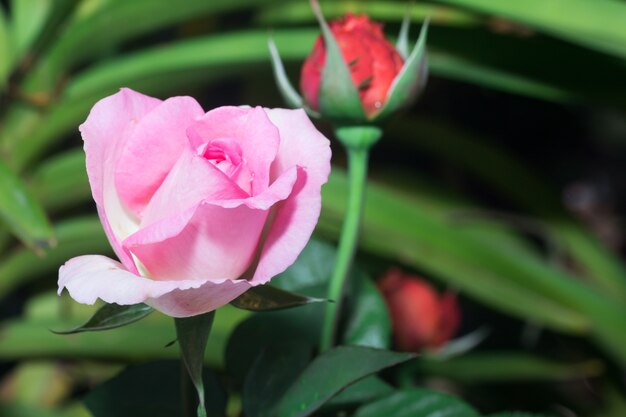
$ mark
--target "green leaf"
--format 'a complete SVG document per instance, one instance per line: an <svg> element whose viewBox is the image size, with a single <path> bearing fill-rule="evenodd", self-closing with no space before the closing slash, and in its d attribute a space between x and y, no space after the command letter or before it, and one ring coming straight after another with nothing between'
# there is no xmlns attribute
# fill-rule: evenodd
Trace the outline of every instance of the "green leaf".
<svg viewBox="0 0 626 417"><path fill-rule="evenodd" d="M105 304L83 325L67 331L52 331L61 335L92 331L108 330L128 325L142 319L154 311L153 308L144 304L128 305Z"/></svg>
<svg viewBox="0 0 626 417"><path fill-rule="evenodd" d="M106 332L85 332L61 337L50 332L51 328L69 328L85 322L97 310L92 306L81 305L65 296L59 297L54 291L31 297L27 303L24 316L14 319L4 321L0 330L0 358L5 361L28 360L44 358L77 360L76 359L113 361L124 363L164 359L177 359L181 356L178 344L165 348L166 344L177 338L171 318L159 313L153 314L130 326L122 327ZM205 354L205 364L218 369L224 366L223 358L226 342L234 328L251 313L226 305L217 312Z"/></svg>
<svg viewBox="0 0 626 417"><path fill-rule="evenodd" d="M488 415L487 417L550 417L546 414L538 414L515 411L513 412L502 412Z"/></svg>
<svg viewBox="0 0 626 417"><path fill-rule="evenodd" d="M225 352L225 362L228 373L236 385L242 385L260 350L264 349L276 344L276 340L297 340L307 343L312 346L318 344L324 310L324 305L320 303L314 303L286 311L279 311L253 315L241 323L232 333L228 341ZM250 343L251 339L255 343Z"/></svg>
<svg viewBox="0 0 626 417"><path fill-rule="evenodd" d="M438 2L461 7L476 11L508 18L576 43L624 58L626 54L626 27L624 19L626 15L626 4L620 1L612 0L598 0L591 2L584 0L554 0L547 2L540 0L529 0L522 2L511 0L494 1L488 0L438 0Z"/></svg>
<svg viewBox="0 0 626 417"><path fill-rule="evenodd" d="M349 346L339 346L317 357L302 373L297 380L286 393L276 408L275 415L279 417L300 417L310 415L339 392L354 383L383 369L391 367L414 358L414 354L394 352L363 347Z"/></svg>
<svg viewBox="0 0 626 417"><path fill-rule="evenodd" d="M92 199L85 167L85 155L83 149L77 148L56 154L40 163L30 179L31 188L47 211L56 211L74 206L79 203Z"/></svg>
<svg viewBox="0 0 626 417"><path fill-rule="evenodd" d="M324 15L328 18L337 18L349 13L363 13L368 15L371 19L379 21L399 21L407 17L415 21L421 21L430 16L434 24L440 25L463 26L474 26L482 23L482 19L473 13L446 6L423 3L415 3L407 7L407 2L390 0L376 1L369 0L365 2L354 3L348 2L324 2ZM257 21L263 26L275 27L280 24L303 25L315 19L310 6L307 2L293 1L274 5L269 4L258 12Z"/></svg>
<svg viewBox="0 0 626 417"><path fill-rule="evenodd" d="M317 0L311 0L311 6L320 26L326 49L325 63L322 70L319 91L319 110L326 118L337 120L362 121L366 120L357 89L354 85L349 69L344 59L339 46L323 16Z"/></svg>
<svg viewBox="0 0 626 417"><path fill-rule="evenodd" d="M396 121L388 130L388 134L396 137L401 149L430 154L435 157L445 159L461 167L498 193L521 207L541 216L538 224L543 224L548 237L563 245L565 251L571 251L576 262L580 263L588 279L594 281L599 289L603 289L606 295L624 300L626 296L625 269L620 260L579 224L570 215L563 210L558 191L522 161L499 147L487 138L469 134L443 121L416 118L409 122ZM420 131L420 141L410 140L412 132ZM507 176L498 175L502 170L506 170ZM529 191L524 193L517 192L520 188ZM467 158L468 151L472 153L472 158Z"/></svg>
<svg viewBox="0 0 626 417"><path fill-rule="evenodd" d="M326 286L331 275L335 262L336 251L335 247L325 241L315 238L311 238L295 262L282 273L278 275L272 280L272 284L287 291L300 292L310 295L309 290Z"/></svg>
<svg viewBox="0 0 626 417"><path fill-rule="evenodd" d="M101 223L97 217L75 217L56 224L54 230L59 242L57 246L47 251L46 256L42 258L31 251L24 248L17 248L0 259L0 275L2 279L0 283L0 297L4 296L17 287L39 278L53 270L55 275L59 266L71 258L77 256L92 253L112 254L112 249L104 234Z"/></svg>
<svg viewBox="0 0 626 417"><path fill-rule="evenodd" d="M380 293L369 277L364 274L358 273L353 273L350 282L353 287L350 299L350 313L343 340L345 344L352 345L367 346L377 348L389 348L391 340L391 322L386 304Z"/></svg>
<svg viewBox="0 0 626 417"><path fill-rule="evenodd" d="M426 357L415 362L416 374L421 375L435 375L470 384L509 382L522 381L562 381L575 380L600 376L604 370L603 362L594 359L574 362L557 361L533 355L516 352L491 351L493 352L474 352L458 357L443 361Z"/></svg>
<svg viewBox="0 0 626 417"><path fill-rule="evenodd" d="M389 116L392 112L396 111L404 105L408 105L412 98L418 95L421 89L423 89L426 83L428 71L428 63L426 47L426 43L429 21L427 20L423 23L419 37L411 53L405 62L400 72L394 79L386 98L383 109L375 116L383 118Z"/></svg>
<svg viewBox="0 0 626 417"><path fill-rule="evenodd" d="M262 285L252 288L231 302L232 305L238 308L253 311L271 311L291 308L307 304L327 301L322 299L304 296L287 291L268 285Z"/></svg>
<svg viewBox="0 0 626 417"><path fill-rule="evenodd" d="M31 0L27 1L19 0L13 0L11 3L11 38L14 54L14 59L20 60L36 40L43 28L49 15L55 7L55 2L48 0Z"/></svg>
<svg viewBox="0 0 626 417"><path fill-rule="evenodd" d="M215 314L215 311L191 317L181 318L175 318L176 332L181 351L181 356L192 382L197 390L199 402L197 413L199 417L207 417L202 372L205 351Z"/></svg>
<svg viewBox="0 0 626 417"><path fill-rule="evenodd" d="M302 371L306 368L312 357L312 346L298 341L291 341L285 343L270 345L261 351L252 365L246 378L243 391L243 409L246 417L274 417L271 412L274 407Z"/></svg>
<svg viewBox="0 0 626 417"><path fill-rule="evenodd" d="M167 0L135 0L131 2L123 1L102 2L95 7L80 9L74 19L50 51L45 67L49 65L56 71L62 70L113 49L122 43L136 37L186 20L219 13L248 8L257 4L262 4L262 0L242 0L235 2L224 0L213 0L209 2L202 0L188 0L175 7L171 7L171 2ZM101 36L102 33L108 33L108 36Z"/></svg>
<svg viewBox="0 0 626 417"><path fill-rule="evenodd" d="M56 243L53 230L42 207L31 193L25 186L20 178L14 173L0 160L0 218L11 231L30 248L40 253Z"/></svg>
<svg viewBox="0 0 626 417"><path fill-rule="evenodd" d="M361 404L370 402L389 395L394 391L393 387L376 376L369 376L349 386L323 406L321 410L336 410L355 407Z"/></svg>
<svg viewBox="0 0 626 417"><path fill-rule="evenodd" d="M382 416L393 417L435 417L444 415L447 417L478 417L479 415L473 408L460 400L452 396L434 391L422 389L410 389L397 392L388 397L363 406L358 409L354 416L357 417L378 417Z"/></svg>
<svg viewBox="0 0 626 417"><path fill-rule="evenodd" d="M272 66L276 82L277 82L279 92L280 92L288 106L295 108L301 108L304 104L302 98L290 82L286 74L280 55L272 38L270 37L268 41L268 46L270 53Z"/></svg>
<svg viewBox="0 0 626 417"><path fill-rule="evenodd" d="M96 387L85 396L84 401L94 417L120 417L139 416L162 417L180 417L182 413L182 407L183 399L181 395L180 372L180 361L160 361L140 365L128 368L113 378ZM210 370L206 368L203 379L208 408L207 417L221 417L225 415L226 401L226 395L217 378Z"/></svg>
<svg viewBox="0 0 626 417"><path fill-rule="evenodd" d="M62 410L45 408L33 406L32 404L9 404L5 403L0 405L0 415L4 416L19 417L88 417L85 410L80 406L69 407Z"/></svg>
<svg viewBox="0 0 626 417"><path fill-rule="evenodd" d="M5 88L6 83L11 70L12 62L12 56L11 43L7 19L6 12L3 5L0 4L0 93L3 93Z"/></svg>
<svg viewBox="0 0 626 417"><path fill-rule="evenodd" d="M542 263L538 265L540 260L517 252L511 253L508 248L477 239L442 217L425 209L416 199L370 182L366 196L364 221L360 242L361 248L395 260L408 263L450 283L463 292L491 306L526 319L531 319L558 329L574 332L583 332L589 330L589 322L586 316L555 298L530 284L529 278L538 278L537 269L552 277L540 284L542 286L559 275L559 280L564 287L580 285L575 280L562 282L562 274ZM345 175L336 167L323 191L324 208L317 231L338 233L341 216L345 207L345 194L348 186ZM529 274L522 272L532 265L534 271Z"/></svg>

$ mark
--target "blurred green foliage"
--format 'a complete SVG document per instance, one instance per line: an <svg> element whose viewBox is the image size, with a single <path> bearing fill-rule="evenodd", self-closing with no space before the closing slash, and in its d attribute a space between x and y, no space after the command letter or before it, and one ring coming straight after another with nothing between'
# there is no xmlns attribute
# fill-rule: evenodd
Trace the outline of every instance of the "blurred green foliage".
<svg viewBox="0 0 626 417"><path fill-rule="evenodd" d="M89 416L89 412L76 402L76 392L92 387L118 371L120 364L178 356L178 347L163 347L176 337L172 321L156 313L138 323L109 332L56 336L47 329L61 330L83 323L94 310L53 295L58 267L70 257L88 253L111 254L92 205L77 128L95 102L123 86L161 97L190 93L199 96L207 107L223 104L281 104L272 82L267 39L270 32L294 82L299 64L309 52L318 31L306 0L188 0L174 4L168 0L8 0L0 3L0 293L3 316L0 331L0 358L12 366L2 371L0 416ZM373 182L369 187L360 246L364 269L372 275L392 263L412 269L459 291L467 302L520 327L545 329L557 352L537 352L520 342L515 352L472 352L448 361L426 360L399 370L399 381L407 385L436 376L453 381L456 391L481 404L500 401L482 392L480 384L592 379L598 395L591 407L570 394L547 402L588 415L623 415L625 405L622 373L626 362L626 269L623 259L562 203L562 183L537 169L535 160L517 152L505 136L493 140L487 123L482 130L466 126L452 114L433 118L422 114L432 96L427 93L422 102L389 125L379 152L405 155L416 160L401 167L374 154ZM618 0L436 0L411 5L414 38L424 17L432 18L428 44L432 84L464 88L468 85L531 106L548 103L561 109L610 109L623 117L626 106L626 3ZM350 343L388 347L390 322L369 280L353 293L343 337ZM285 288L317 297L332 264L332 250L314 241L301 262L274 281ZM336 240L343 214L347 186L337 151L333 173L324 190L324 203L317 236ZM395 30L408 9L408 1L321 1L328 19L349 12L366 12ZM221 373L228 337L249 314L228 306L218 311L205 362ZM359 409L356 415L367 415L419 394L407 389ZM299 320L316 308L313 304L297 310L251 316L258 322ZM483 192L471 187L454 187L434 166L454 167ZM570 148L566 138L554 138L565 158ZM251 337L244 323L232 337ZM514 123L525 124L523 111ZM54 392L38 388L44 381ZM583 166L570 168L583 174Z"/></svg>

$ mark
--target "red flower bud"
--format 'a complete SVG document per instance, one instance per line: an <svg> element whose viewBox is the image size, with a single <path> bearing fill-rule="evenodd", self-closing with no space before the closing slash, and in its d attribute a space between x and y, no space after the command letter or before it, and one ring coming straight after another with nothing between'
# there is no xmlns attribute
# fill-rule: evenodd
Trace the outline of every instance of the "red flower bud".
<svg viewBox="0 0 626 417"><path fill-rule="evenodd" d="M398 348L404 351L417 351L427 348L438 348L451 339L458 329L460 322L460 312L455 294L449 293L440 296L429 283L416 276L405 274L398 269L392 268L378 282L379 288L383 294L390 313L395 341Z"/></svg>
<svg viewBox="0 0 626 417"><path fill-rule="evenodd" d="M373 22L365 15L357 16L348 14L343 18L330 22L330 28L339 46L344 60L349 67L352 80L358 91L364 112L369 117L382 109L393 81L402 68L403 60L395 48L384 36L381 25ZM321 35L316 41L312 51L302 67L300 87L306 102L313 110L319 110L319 94L321 74L325 63L326 55L326 49Z"/></svg>

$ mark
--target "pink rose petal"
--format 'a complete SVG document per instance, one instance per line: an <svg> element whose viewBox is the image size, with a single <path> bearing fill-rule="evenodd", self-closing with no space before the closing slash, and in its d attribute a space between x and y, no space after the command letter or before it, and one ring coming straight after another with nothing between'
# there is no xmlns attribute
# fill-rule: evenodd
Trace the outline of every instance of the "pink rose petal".
<svg viewBox="0 0 626 417"><path fill-rule="evenodd" d="M270 121L262 108L221 107L210 111L190 127L189 135L192 147L197 148L211 140L220 139L236 139L241 147L243 156L252 175L251 196L262 192L268 187L270 180L270 167L278 149L280 137L277 129Z"/></svg>
<svg viewBox="0 0 626 417"><path fill-rule="evenodd" d="M124 242L124 247L130 250L146 268L154 279L175 279L179 277L202 279L213 277L240 278L253 261L270 208L290 195L298 176L298 167L293 167L263 193L253 198L216 201L205 201L194 208L182 210L176 215L151 224L142 228Z"/></svg>
<svg viewBox="0 0 626 417"><path fill-rule="evenodd" d="M220 280L191 280L157 281L138 276L130 272L120 263L104 256L94 255L74 257L59 269L59 295L65 287L76 301L86 304L94 304L98 298L108 303L114 303L122 305L130 305L144 302L173 317L184 317L211 311L229 302L250 288L250 284L244 280L233 281L224 279Z"/></svg>
<svg viewBox="0 0 626 417"><path fill-rule="evenodd" d="M114 172L116 163L119 159L126 143L140 119L157 106L161 101L135 92L128 89L121 89L118 93L101 100L94 105L87 119L79 128L83 138L86 157L87 172L93 196L98 208L98 212L106 234L115 252L124 265L132 271L136 270L130 254L122 249L120 242L135 231L138 227L138 220L124 208L116 190L114 182Z"/></svg>
<svg viewBox="0 0 626 417"><path fill-rule="evenodd" d="M157 191L143 213L141 224L142 228L163 219L174 216L196 206L202 201L238 199L249 197L238 185L210 162L198 155L190 147L186 147L183 151L178 160L161 186Z"/></svg>
<svg viewBox="0 0 626 417"><path fill-rule="evenodd" d="M321 186L326 183L330 172L330 162L331 154L329 142L313 125L303 110L265 109L271 121L279 128L281 139L279 150L272 167L272 175L275 176L293 166L302 166L306 175L299 175L293 190L288 199L281 203L277 210L260 255L260 260L251 281L253 285L265 283L274 276L282 272L294 262L308 241L317 223L321 208Z"/></svg>
<svg viewBox="0 0 626 417"><path fill-rule="evenodd" d="M174 165L188 143L186 132L188 126L197 118L201 117L205 113L200 105L191 97L173 97L162 102L142 118L138 122L132 133L126 142L115 169L115 184L119 195L124 202L135 214L140 215L142 211Z"/></svg>

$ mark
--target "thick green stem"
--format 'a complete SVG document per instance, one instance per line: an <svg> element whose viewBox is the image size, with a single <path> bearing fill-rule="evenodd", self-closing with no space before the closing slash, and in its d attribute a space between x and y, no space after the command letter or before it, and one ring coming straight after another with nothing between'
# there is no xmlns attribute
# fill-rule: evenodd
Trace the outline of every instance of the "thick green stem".
<svg viewBox="0 0 626 417"><path fill-rule="evenodd" d="M321 352L326 351L332 347L339 317L345 285L353 259L357 243L363 208L367 175L369 148L381 137L381 131L377 128L369 126L356 126L336 129L337 137L347 146L349 186L348 200L345 212L339 243L335 267L329 285L327 298L333 302L326 303L326 309L322 332L320 347Z"/></svg>

